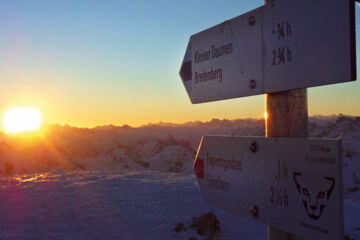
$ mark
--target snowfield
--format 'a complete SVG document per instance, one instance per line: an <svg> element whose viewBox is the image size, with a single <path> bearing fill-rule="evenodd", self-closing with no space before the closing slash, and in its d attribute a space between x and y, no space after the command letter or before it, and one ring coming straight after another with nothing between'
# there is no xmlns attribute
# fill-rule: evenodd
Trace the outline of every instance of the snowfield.
<svg viewBox="0 0 360 240"><path fill-rule="evenodd" d="M180 222L184 222L207 211L214 211L220 220L221 228L221 239L247 239L266 239L266 227L211 207L202 201L196 180L193 176L167 173L149 172L78 172L68 173L62 172L39 175L29 175L18 177L4 177L0 179L2 188L0 198L0 239L132 239L187 239L192 236L198 237L195 232L181 233L174 232L174 227Z"/></svg>
<svg viewBox="0 0 360 240"><path fill-rule="evenodd" d="M184 223L194 217L210 211L215 213L220 222L221 232L219 239L267 239L267 226L212 207L202 201L200 193L195 177L191 175L145 171L119 172L88 172L84 171L67 173L59 170L57 172L9 177L1 177L0 214L0 239L130 239L188 239L192 236L202 239L196 232L191 229L178 233L174 232L174 227L180 222ZM345 220L346 234L355 239L360 239L360 199L345 199Z"/></svg>
<svg viewBox="0 0 360 240"><path fill-rule="evenodd" d="M219 239L267 239L267 231L266 226L207 205L202 200L192 167L197 148L202 136L207 134L241 136L263 136L265 132L264 120L249 119L231 120L219 120L215 119L209 122L193 122L179 125L171 124L152 124L137 128L108 126L86 129L55 125L47 126L42 137L10 137L0 133L0 239L188 239L192 237L201 238L194 229L187 227L185 231L175 232L174 228L181 222L188 226L192 219L210 211L215 213L220 222L221 232ZM322 138L334 138L342 136L343 142L343 165L345 208L345 233L352 239L360 239L360 117L339 116L309 118L309 132L311 137Z"/></svg>

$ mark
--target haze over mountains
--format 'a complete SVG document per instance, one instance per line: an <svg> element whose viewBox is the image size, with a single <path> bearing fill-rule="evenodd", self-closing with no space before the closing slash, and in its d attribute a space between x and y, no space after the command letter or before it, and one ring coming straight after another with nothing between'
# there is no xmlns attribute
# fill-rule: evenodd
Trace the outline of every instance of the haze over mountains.
<svg viewBox="0 0 360 240"><path fill-rule="evenodd" d="M214 119L208 122L191 122L183 124L169 124L165 123L153 124L135 128L125 125L120 127L109 125L90 129L56 125L47 126L42 137L12 137L4 134L0 135L0 175L21 174L63 169L68 170L95 170L116 171L125 169L130 170L149 170L165 172L193 174L192 164L202 135L262 136L266 133L264 119L252 119L222 120ZM360 190L360 117L340 116L317 116L309 118L309 129L310 137L321 138L335 138L343 135L343 159L345 192L356 192Z"/></svg>

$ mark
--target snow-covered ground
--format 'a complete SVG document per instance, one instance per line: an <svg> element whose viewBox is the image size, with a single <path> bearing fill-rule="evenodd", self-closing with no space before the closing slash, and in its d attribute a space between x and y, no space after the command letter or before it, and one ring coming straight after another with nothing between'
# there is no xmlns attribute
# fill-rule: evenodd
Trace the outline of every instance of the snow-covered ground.
<svg viewBox="0 0 360 240"><path fill-rule="evenodd" d="M266 239L266 226L220 210L203 203L193 172L192 165L198 145L202 135L213 134L239 136L264 136L264 119L219 120L215 119L209 122L195 122L178 125L162 123L144 126L139 128L107 126L90 129L82 129L56 125L47 127L43 136L35 138L22 138L10 137L0 133L0 239L188 239L192 236L198 237L196 232L190 228L177 234L173 228L179 223L186 223L206 212L213 211L220 220L221 230L220 239ZM310 118L309 129L310 136L318 138L343 136L343 161L345 204L345 231L351 238L360 240L360 117L337 116L323 117L319 116Z"/></svg>
<svg viewBox="0 0 360 240"><path fill-rule="evenodd" d="M1 193L0 198L0 239L148 239L188 239L192 236L199 238L196 232L190 230L177 233L173 229L178 223L188 221L194 216L198 216L206 212L213 211L219 219L221 230L220 239L266 239L267 233L266 226L227 212L211 207L202 201L196 180L192 175L153 172L149 171L91 172L82 171L67 173L59 170L43 174L26 175L0 178ZM345 232L354 239L360 239L360 198L345 199Z"/></svg>

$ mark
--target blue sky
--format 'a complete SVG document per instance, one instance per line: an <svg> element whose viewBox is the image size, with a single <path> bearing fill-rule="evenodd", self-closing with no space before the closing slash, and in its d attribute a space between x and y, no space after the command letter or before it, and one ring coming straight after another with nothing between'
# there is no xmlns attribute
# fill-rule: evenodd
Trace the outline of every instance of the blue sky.
<svg viewBox="0 0 360 240"><path fill-rule="evenodd" d="M218 118L263 117L265 95L196 105L191 105L178 73L189 38L193 34L262 5L263 1L254 0L240 1L115 1L61 1L43 0L31 1L5 0L0 2L0 71L0 81L3 89L0 100L3 104L1 110L17 105L34 105L41 109L48 123L68 124L78 126L91 126L107 124L128 124L136 126L150 122L182 122ZM360 115L360 87L358 82L332 85L309 89L309 114L343 114ZM356 21L359 33L359 17ZM355 14L359 13L358 6Z"/></svg>

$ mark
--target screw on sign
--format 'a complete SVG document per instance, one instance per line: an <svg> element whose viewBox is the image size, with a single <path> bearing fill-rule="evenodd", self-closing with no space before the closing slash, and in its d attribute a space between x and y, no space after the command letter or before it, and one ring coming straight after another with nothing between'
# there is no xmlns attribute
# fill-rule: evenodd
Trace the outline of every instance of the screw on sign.
<svg viewBox="0 0 360 240"><path fill-rule="evenodd" d="M249 25L252 26L255 24L256 20L256 18L252 15L251 15L248 20Z"/></svg>
<svg viewBox="0 0 360 240"><path fill-rule="evenodd" d="M255 89L256 87L256 82L253 78L251 81L250 79L249 86L251 89Z"/></svg>
<svg viewBox="0 0 360 240"><path fill-rule="evenodd" d="M251 213L254 217L257 217L259 213L259 209L258 208L256 205L252 205L254 206L250 206L252 207L249 209Z"/></svg>
<svg viewBox="0 0 360 240"><path fill-rule="evenodd" d="M257 144L255 140L253 141L252 142L249 147L249 150L254 153L257 151Z"/></svg>

